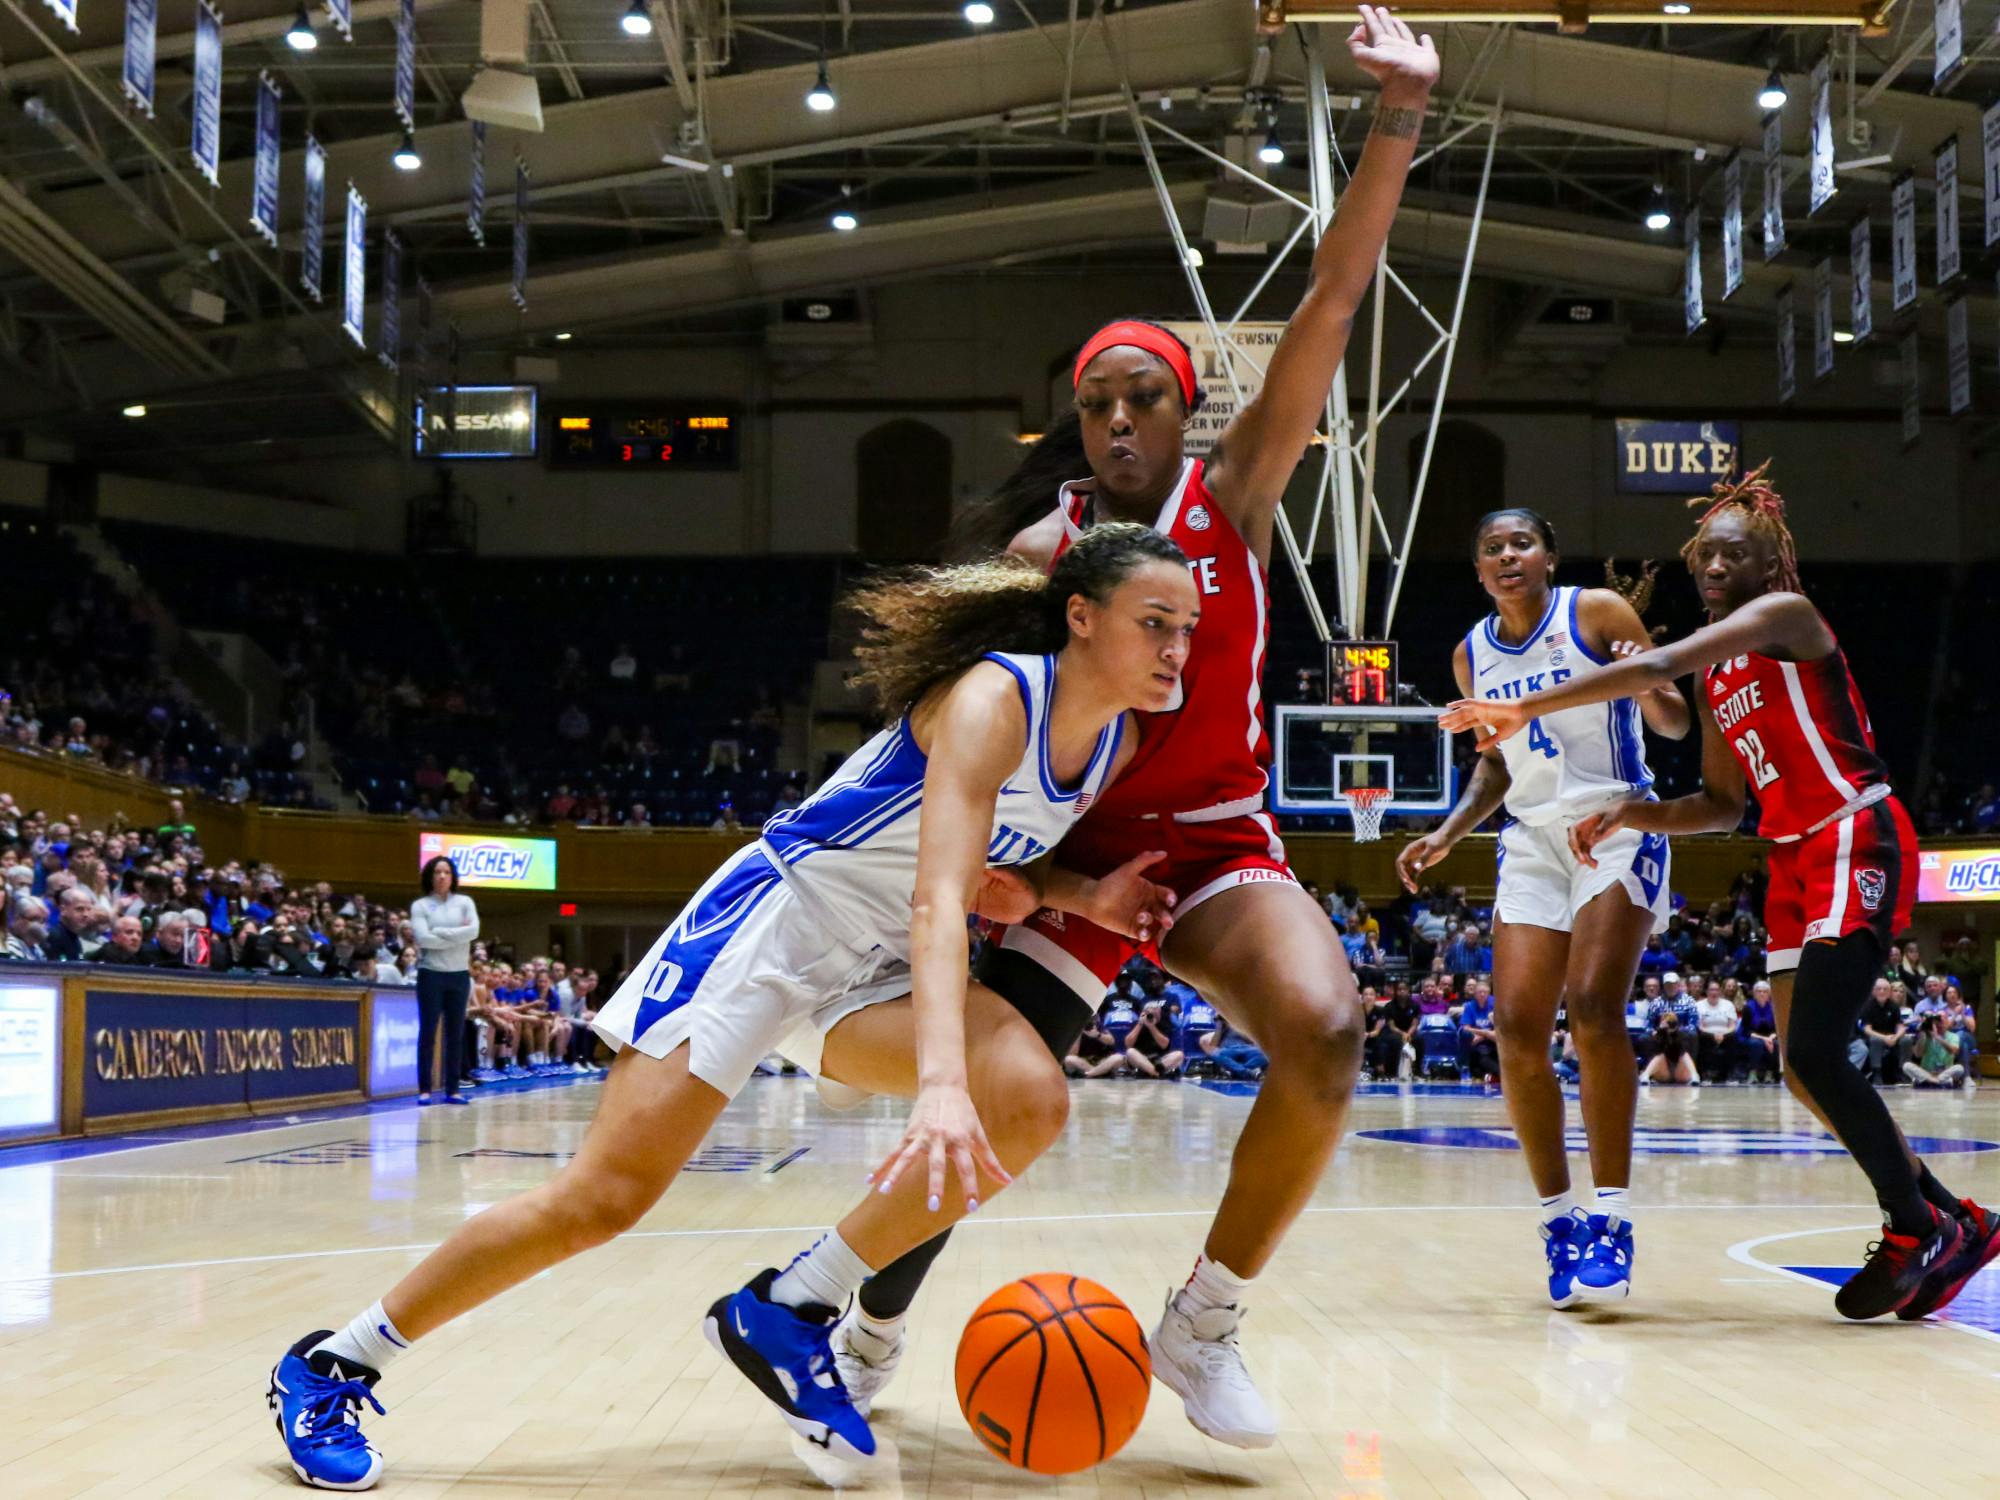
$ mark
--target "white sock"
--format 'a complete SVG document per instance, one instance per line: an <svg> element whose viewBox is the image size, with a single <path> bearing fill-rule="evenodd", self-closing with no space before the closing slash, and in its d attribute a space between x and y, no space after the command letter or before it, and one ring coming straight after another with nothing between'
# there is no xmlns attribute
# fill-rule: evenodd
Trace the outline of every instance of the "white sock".
<svg viewBox="0 0 2000 1500"><path fill-rule="evenodd" d="M1182 1314L1190 1316L1209 1309L1240 1306L1251 1283L1250 1279L1240 1277L1218 1262L1202 1254L1197 1259L1194 1270L1188 1281L1176 1295L1176 1307Z"/></svg>
<svg viewBox="0 0 2000 1500"><path fill-rule="evenodd" d="M1573 1188L1567 1188L1557 1195L1540 1197L1539 1202L1540 1223L1547 1224L1568 1218L1577 1207Z"/></svg>
<svg viewBox="0 0 2000 1500"><path fill-rule="evenodd" d="M771 1302L795 1308L811 1303L839 1309L874 1271L849 1247L835 1229L829 1231L807 1251L801 1253L775 1281L771 1290Z"/></svg>
<svg viewBox="0 0 2000 1500"><path fill-rule="evenodd" d="M1623 1223L1631 1224L1632 1218L1628 1201L1629 1189L1624 1187L1612 1188L1596 1188L1592 1212L1610 1217L1615 1217Z"/></svg>
<svg viewBox="0 0 2000 1500"><path fill-rule="evenodd" d="M891 1354L900 1346L904 1335L905 1315L899 1314L887 1319L878 1319L867 1313L866 1308L857 1306L857 1315L850 1328L849 1341L855 1352L873 1364Z"/></svg>
<svg viewBox="0 0 2000 1500"><path fill-rule="evenodd" d="M399 1332L386 1313L382 1302L378 1301L351 1321L346 1328L321 1341L309 1353L328 1352L344 1362L356 1363L381 1373L399 1355L409 1347L410 1341Z"/></svg>

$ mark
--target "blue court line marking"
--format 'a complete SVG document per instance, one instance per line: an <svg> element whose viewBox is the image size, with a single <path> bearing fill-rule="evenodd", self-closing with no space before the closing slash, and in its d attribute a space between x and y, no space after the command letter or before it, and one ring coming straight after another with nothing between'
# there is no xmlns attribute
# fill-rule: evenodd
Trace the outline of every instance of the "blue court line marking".
<svg viewBox="0 0 2000 1500"><path fill-rule="evenodd" d="M178 1127L152 1127L146 1131L77 1138L0 1148L0 1170L138 1151L198 1140L262 1134L399 1111L419 1111L414 1095L316 1110L295 1116L269 1115L253 1118L236 1118ZM511 1094L592 1082L592 1078L574 1074L513 1081L506 1085L485 1085L497 1094Z"/></svg>

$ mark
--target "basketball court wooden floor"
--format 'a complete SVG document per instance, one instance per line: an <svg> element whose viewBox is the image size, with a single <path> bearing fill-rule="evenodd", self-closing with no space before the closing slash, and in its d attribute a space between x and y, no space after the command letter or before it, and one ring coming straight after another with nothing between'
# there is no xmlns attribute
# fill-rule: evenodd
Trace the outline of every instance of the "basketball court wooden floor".
<svg viewBox="0 0 2000 1500"><path fill-rule="evenodd" d="M1256 1293L1244 1330L1248 1357L1283 1424L1279 1446L1253 1455L1209 1443L1159 1384L1138 1436L1106 1466L1059 1482L1014 1473L983 1452L956 1411L950 1367L958 1329L983 1294L1019 1273L1068 1269L1106 1282L1151 1325L1164 1290L1188 1272L1249 1099L1200 1085L1105 1081L1080 1086L1064 1143L953 1241L914 1320L911 1352L877 1423L894 1450L872 1492L903 1496L1069 1495L1407 1497L1963 1496L2000 1486L2000 1266L1974 1280L1947 1324L1844 1326L1823 1277L1856 1263L1875 1222L1862 1179L1778 1089L1651 1090L1641 1097L1636 1295L1614 1312L1554 1313L1547 1306L1525 1182L1498 1097L1450 1086L1364 1093L1348 1145ZM487 1099L462 1112L399 1107L59 1160L46 1151L0 1152L0 1494L14 1500L162 1495L217 1500L299 1493L262 1402L267 1369L289 1339L352 1315L465 1216L544 1177L579 1140L598 1090L585 1084ZM423 1342L390 1373L371 1432L390 1460L383 1496L539 1497L821 1494L794 1461L781 1425L703 1343L697 1324L705 1304L839 1214L899 1132L900 1105L829 1116L802 1080L757 1080L726 1115L709 1148L636 1234L530 1283ZM2000 1195L2000 1087L1973 1095L1896 1092L1891 1103L1908 1130L1953 1148L1933 1158L1944 1180L1991 1202Z"/></svg>

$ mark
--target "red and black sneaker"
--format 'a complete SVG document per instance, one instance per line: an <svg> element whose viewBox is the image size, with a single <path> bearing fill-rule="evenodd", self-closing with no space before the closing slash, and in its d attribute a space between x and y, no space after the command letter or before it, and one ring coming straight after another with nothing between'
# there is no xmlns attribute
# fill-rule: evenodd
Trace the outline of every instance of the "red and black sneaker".
<svg viewBox="0 0 2000 1500"><path fill-rule="evenodd" d="M1915 1298L1928 1277L1955 1257L1964 1239L1957 1216L1946 1217L1931 1206L1932 1228L1921 1237L1897 1235L1885 1225L1882 1238L1870 1245L1868 1257L1863 1266L1835 1294L1836 1311L1850 1320L1868 1320L1895 1311Z"/></svg>
<svg viewBox="0 0 2000 1500"><path fill-rule="evenodd" d="M1917 1320L1948 1306L1973 1276L2000 1255L2000 1215L1986 1209L1970 1199L1962 1199L1960 1219L1962 1239L1959 1249L1927 1277L1914 1297L1895 1311L1901 1320Z"/></svg>

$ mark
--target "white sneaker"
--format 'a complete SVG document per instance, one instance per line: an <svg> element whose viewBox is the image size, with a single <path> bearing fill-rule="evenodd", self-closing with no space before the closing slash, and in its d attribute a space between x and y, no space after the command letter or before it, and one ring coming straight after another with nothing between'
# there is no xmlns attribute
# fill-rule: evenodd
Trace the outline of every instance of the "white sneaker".
<svg viewBox="0 0 2000 1500"><path fill-rule="evenodd" d="M1235 1307L1207 1309L1190 1316L1178 1310L1175 1292L1169 1291L1161 1320L1149 1340L1154 1375L1182 1397L1188 1418L1197 1429L1216 1440L1242 1449L1260 1449L1273 1445L1277 1434L1277 1420L1256 1388L1242 1360L1237 1335L1243 1311Z"/></svg>
<svg viewBox="0 0 2000 1500"><path fill-rule="evenodd" d="M892 1378L904 1351L906 1340L900 1337L890 1345L861 1324L857 1301L837 1326L830 1340L837 1371L854 1407L864 1416L869 1415L874 1401Z"/></svg>

